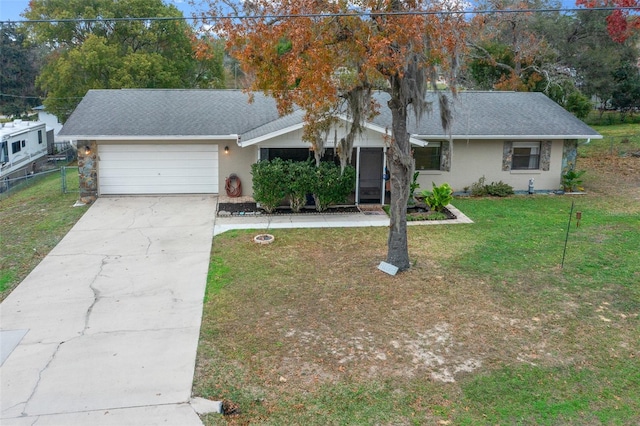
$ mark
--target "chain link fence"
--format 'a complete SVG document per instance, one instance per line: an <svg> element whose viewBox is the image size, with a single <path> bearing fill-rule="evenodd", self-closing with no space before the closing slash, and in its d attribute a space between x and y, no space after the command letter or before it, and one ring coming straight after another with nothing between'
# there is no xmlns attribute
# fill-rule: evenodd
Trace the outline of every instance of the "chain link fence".
<svg viewBox="0 0 640 426"><path fill-rule="evenodd" d="M5 177L0 179L0 200L7 198L19 191L38 183L47 177L58 173L60 177L60 185L61 193L79 193L79 179L77 166L67 166L68 162L74 158L73 156L69 157L68 153L60 153L58 158L51 159L41 166L39 172L35 173L26 169L20 172L12 174L11 177Z"/></svg>

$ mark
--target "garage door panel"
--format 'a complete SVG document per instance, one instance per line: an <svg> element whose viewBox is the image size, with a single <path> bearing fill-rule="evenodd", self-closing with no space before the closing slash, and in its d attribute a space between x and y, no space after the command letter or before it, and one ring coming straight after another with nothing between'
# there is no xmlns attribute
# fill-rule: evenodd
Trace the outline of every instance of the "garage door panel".
<svg viewBox="0 0 640 426"><path fill-rule="evenodd" d="M214 152L218 152L218 145L216 144L205 143L201 144L182 144L178 142L172 142L170 141L165 143L147 144L125 143L127 144L101 144L101 152L149 152L148 147L153 146L153 152L204 152L202 151Z"/></svg>
<svg viewBox="0 0 640 426"><path fill-rule="evenodd" d="M207 168L192 168L189 173L185 173L184 169L165 169L161 171L154 169L142 169L134 170L126 168L109 168L106 177L103 169L100 170L104 173L100 175L103 178L123 178L148 177L175 177L188 176L198 178L211 178L211 171Z"/></svg>
<svg viewBox="0 0 640 426"><path fill-rule="evenodd" d="M108 188L113 192L106 193L106 195L137 194L189 194L194 193L198 194L207 193L205 188L200 189L192 186L174 185L151 186L145 185L115 185Z"/></svg>
<svg viewBox="0 0 640 426"><path fill-rule="evenodd" d="M135 176L135 179L123 176L118 176L116 177L107 177L103 183L106 185L119 185L158 186L174 184L181 185L188 185L205 186L211 183L210 178L199 178L191 176Z"/></svg>
<svg viewBox="0 0 640 426"><path fill-rule="evenodd" d="M157 152L147 153L136 151L131 152L118 152L100 153L100 159L103 161L135 161L139 159L170 162L175 161L197 161L203 159L203 152L207 159L211 159L218 160L218 155L215 153L207 151L197 152L186 152L182 153L174 152Z"/></svg>
<svg viewBox="0 0 640 426"><path fill-rule="evenodd" d="M135 194L190 193L218 193L218 146L213 144L196 144L184 145L176 144L147 144L131 145L113 144L99 145L99 155L98 180L101 194Z"/></svg>

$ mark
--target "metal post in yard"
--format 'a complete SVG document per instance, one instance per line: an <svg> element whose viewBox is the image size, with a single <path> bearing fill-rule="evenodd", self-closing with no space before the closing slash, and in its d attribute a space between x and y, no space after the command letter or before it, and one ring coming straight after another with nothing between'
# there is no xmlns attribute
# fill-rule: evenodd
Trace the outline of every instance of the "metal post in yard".
<svg viewBox="0 0 640 426"><path fill-rule="evenodd" d="M574 208L574 201L572 201L571 209L570 211L568 224L567 228L565 241L562 260L561 265L561 269L563 269L565 259L568 240L571 222L572 217Z"/></svg>
<svg viewBox="0 0 640 426"><path fill-rule="evenodd" d="M67 190L66 171L66 166L62 166L61 168L62 192L64 194L66 194Z"/></svg>

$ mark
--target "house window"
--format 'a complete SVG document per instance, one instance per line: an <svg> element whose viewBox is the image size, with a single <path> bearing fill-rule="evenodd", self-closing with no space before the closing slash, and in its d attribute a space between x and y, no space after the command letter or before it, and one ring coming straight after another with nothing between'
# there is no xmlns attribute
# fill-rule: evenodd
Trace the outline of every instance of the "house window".
<svg viewBox="0 0 640 426"><path fill-rule="evenodd" d="M429 142L427 146L423 147L414 147L415 170L441 170L442 143L438 142Z"/></svg>
<svg viewBox="0 0 640 426"><path fill-rule="evenodd" d="M540 142L513 142L513 153L511 169L514 170L538 170L540 167Z"/></svg>
<svg viewBox="0 0 640 426"><path fill-rule="evenodd" d="M21 151L21 142L19 141L14 141L16 142L12 142L11 147L12 145L12 153L14 154Z"/></svg>
<svg viewBox="0 0 640 426"><path fill-rule="evenodd" d="M41 144L43 143L43 139L42 132L40 129L38 132L38 143Z"/></svg>
<svg viewBox="0 0 640 426"><path fill-rule="evenodd" d="M272 160L276 158L280 158L284 160L305 161L313 157L313 153L307 148L260 148L260 160Z"/></svg>

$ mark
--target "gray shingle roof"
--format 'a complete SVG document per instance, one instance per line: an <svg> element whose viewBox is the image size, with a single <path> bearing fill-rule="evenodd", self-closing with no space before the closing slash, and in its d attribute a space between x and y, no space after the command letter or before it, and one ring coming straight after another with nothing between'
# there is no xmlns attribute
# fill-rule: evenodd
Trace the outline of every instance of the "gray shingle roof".
<svg viewBox="0 0 640 426"><path fill-rule="evenodd" d="M255 93L253 103L249 103L247 94L236 90L123 89L119 90L90 90L65 124L58 136L77 139L168 137L184 138L193 137L220 137L238 134L243 141L263 137L301 123L303 115L301 110L280 118L274 100L260 93ZM541 93L501 92L462 92L453 100L454 114L452 133L453 138L529 137L545 138L600 138L599 134ZM434 102L432 113L424 116L417 125L411 118L408 129L410 133L428 138L448 137L442 130L438 105ZM376 97L381 106L379 115L373 119L373 124L391 130L391 113L386 107L387 93L377 93ZM435 95L429 94L429 100L435 100Z"/></svg>
<svg viewBox="0 0 640 426"><path fill-rule="evenodd" d="M218 136L242 134L279 118L274 99L255 92L254 102L250 104L248 95L238 90L187 90L165 89L117 89L113 90L90 90L67 121L58 136L67 137L79 136L104 137L131 136L136 137L152 137L173 136L177 137L200 136Z"/></svg>
<svg viewBox="0 0 640 426"><path fill-rule="evenodd" d="M547 138L600 138L599 134L542 93L534 92L459 92L456 98L448 97L453 107L453 122L451 132L452 138L491 138L496 136L518 138L530 137ZM407 129L412 135L428 137L447 137L440 123L440 110L435 94L430 93L427 98L431 103L433 111L423 117L417 125L411 113ZM389 108L381 108L381 114L372 121L379 125L390 126L391 114ZM385 105L389 95L383 94L377 96L381 105Z"/></svg>

